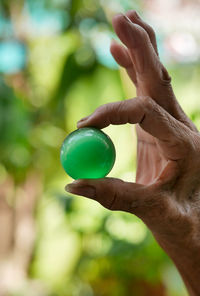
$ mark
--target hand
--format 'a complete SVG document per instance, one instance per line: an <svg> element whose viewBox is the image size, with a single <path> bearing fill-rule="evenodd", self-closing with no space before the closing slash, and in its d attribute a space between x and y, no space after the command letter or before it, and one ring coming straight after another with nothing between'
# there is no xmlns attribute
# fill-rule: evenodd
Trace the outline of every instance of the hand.
<svg viewBox="0 0 200 296"><path fill-rule="evenodd" d="M200 165L200 135L195 126L185 114L178 103L171 87L171 80L166 70L159 60L155 36L153 29L141 20L135 11L129 11L126 16L118 15L114 17L113 24L115 31L125 47L115 42L111 43L111 52L118 63L126 69L129 76L137 88L137 98L104 105L98 108L94 113L78 122L78 128L89 126L103 128L111 124L123 124L127 123L136 124L138 144L137 169L136 183L124 182L118 179L110 178L77 180L67 186L69 192L88 197L98 201L105 207L111 210L118 210L130 212L140 217L149 228L158 242L173 260L180 272L191 295L200 295L200 289L198 282L200 275Z"/></svg>

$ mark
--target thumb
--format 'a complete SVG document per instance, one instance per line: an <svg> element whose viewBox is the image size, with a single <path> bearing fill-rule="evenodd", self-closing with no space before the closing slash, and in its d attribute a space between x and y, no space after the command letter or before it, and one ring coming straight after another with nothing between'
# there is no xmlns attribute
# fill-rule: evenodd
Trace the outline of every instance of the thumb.
<svg viewBox="0 0 200 296"><path fill-rule="evenodd" d="M163 199L156 193L155 184L148 186L140 184L128 182L125 182L119 179L113 178L103 178L99 179L81 179L77 180L70 184L65 187L66 191L78 195L84 196L92 199L98 201L101 205L110 210L118 210L123 211L130 212L136 215L141 218L142 218L148 214L146 212L152 211L153 207L158 208L161 204Z"/></svg>

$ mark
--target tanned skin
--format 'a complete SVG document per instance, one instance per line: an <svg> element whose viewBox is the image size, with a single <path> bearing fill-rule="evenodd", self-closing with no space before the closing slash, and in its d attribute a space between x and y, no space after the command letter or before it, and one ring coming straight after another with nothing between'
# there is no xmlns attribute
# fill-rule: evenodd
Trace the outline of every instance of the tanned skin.
<svg viewBox="0 0 200 296"><path fill-rule="evenodd" d="M200 134L193 123L182 110L174 94L171 84L171 80L169 75L159 59L154 30L139 17L135 11L128 11L126 15L120 14L113 17L113 28L123 44L112 42L110 50L113 56L119 65L125 68L130 78L136 87L137 91L137 97L132 99L104 105L96 109L94 113L78 122L78 128L90 126L103 128L111 124L116 125L130 123L136 125L137 137L137 170L136 183L126 182L113 178L91 179L77 180L67 186L66 190L72 193L94 199L108 209L129 212L141 218L153 234L158 243L173 261L180 273L191 296L200 296L200 287L199 283L200 277Z"/></svg>

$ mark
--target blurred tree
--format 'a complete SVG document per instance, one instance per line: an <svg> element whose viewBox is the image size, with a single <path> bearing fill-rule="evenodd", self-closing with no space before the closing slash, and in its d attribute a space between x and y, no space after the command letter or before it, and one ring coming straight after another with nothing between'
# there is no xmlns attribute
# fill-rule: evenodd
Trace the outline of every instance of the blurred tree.
<svg viewBox="0 0 200 296"><path fill-rule="evenodd" d="M69 179L64 173L59 163L59 150L64 137L75 128L76 121L94 110L98 105L136 95L134 90L131 86L124 71L116 71L118 67L109 53L109 42L114 36L110 21L113 14L134 8L145 13L149 20L158 24L158 40L163 42L165 48L160 46L162 56L167 60L173 56L173 61L170 65L170 73L175 79L175 90L182 101L184 108L200 128L198 91L199 85L199 65L192 62L191 57L187 54L187 62L183 50L177 54L177 37L170 39L166 34L175 28L167 28L164 5L182 5L181 1L167 2L148 1L114 0L110 1L74 0L11 0L0 2L0 157L1 161L0 168L0 295L5 296L41 295L84 296L164 295L181 296L186 295L183 285L175 269L168 258L155 242L143 223L131 215L122 213L111 213L92 202L64 194L61 190ZM132 172L135 168L135 161L130 160L136 153L129 128L119 127L109 127L109 132L115 140L121 166L114 168L112 175L121 178L133 178ZM196 35L192 38L186 40L196 46ZM177 24L176 9L171 15ZM159 8L159 13L154 12Z"/></svg>

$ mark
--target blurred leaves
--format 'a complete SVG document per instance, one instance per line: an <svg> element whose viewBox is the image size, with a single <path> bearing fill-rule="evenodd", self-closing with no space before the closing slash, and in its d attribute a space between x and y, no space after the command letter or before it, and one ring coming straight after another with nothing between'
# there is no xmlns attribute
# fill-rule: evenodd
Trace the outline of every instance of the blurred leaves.
<svg viewBox="0 0 200 296"><path fill-rule="evenodd" d="M23 286L17 291L10 291L8 295L88 296L162 295L182 296L186 294L178 274L169 259L156 243L154 239L143 223L132 215L120 212L110 212L94 201L66 194L63 187L72 180L64 173L60 163L60 147L67 134L76 128L76 123L80 118L92 113L99 105L136 96L135 89L131 86L125 71L119 71L109 51L110 40L116 37L110 24L113 14L131 9L136 9L145 13L146 1L116 0L109 1L75 0L37 0L17 1L12 0L0 2L0 47L5 41L23 43L26 50L21 53L25 62L14 69L15 56L8 55L7 62L0 53L4 66L1 70L0 85L0 183L8 179L15 186L13 191L20 192L19 187L27 180L30 171L38 176L43 191L39 199L35 215L36 231L35 246L28 271L23 271L25 277ZM172 77L175 91L180 102L186 112L200 129L199 80L200 68L198 63L177 63L173 61L168 67ZM117 161L110 175L130 181L134 180L136 164L136 139L130 127L126 126L108 127L106 131L114 141L117 152ZM158 30L158 39L163 41L162 51L166 50L167 37L162 30Z"/></svg>

